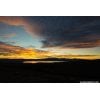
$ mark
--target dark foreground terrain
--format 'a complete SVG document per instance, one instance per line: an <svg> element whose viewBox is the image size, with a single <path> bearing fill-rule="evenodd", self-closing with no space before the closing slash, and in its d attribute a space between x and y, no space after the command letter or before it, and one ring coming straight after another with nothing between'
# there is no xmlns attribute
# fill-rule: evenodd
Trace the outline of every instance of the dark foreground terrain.
<svg viewBox="0 0 100 100"><path fill-rule="evenodd" d="M90 61L86 60L67 60L66 62L52 63L46 63L30 64L26 64L21 62L24 60L2 60L4 59L0 60L0 83L66 83L71 82L69 83L86 82L99 82L100 80L100 60L94 60Z"/></svg>

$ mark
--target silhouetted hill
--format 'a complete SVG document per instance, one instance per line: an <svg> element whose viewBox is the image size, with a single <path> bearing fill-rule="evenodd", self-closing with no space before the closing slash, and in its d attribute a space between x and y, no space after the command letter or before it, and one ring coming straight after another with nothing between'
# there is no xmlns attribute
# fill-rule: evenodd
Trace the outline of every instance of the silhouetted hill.
<svg viewBox="0 0 100 100"><path fill-rule="evenodd" d="M66 59L66 61L65 62L53 63L43 63L31 64L21 63L26 60L20 59L13 59L15 60L7 59L1 59L0 62L0 82L17 82L31 83L42 82L42 83L47 82L52 83L50 82L57 83L55 82L59 83L64 82L62 83L72 82L70 83L74 82L87 81L100 81L100 68L99 70L100 64L100 60L89 60L71 59ZM56 59L51 59L54 60ZM61 58L60 60L62 60Z"/></svg>

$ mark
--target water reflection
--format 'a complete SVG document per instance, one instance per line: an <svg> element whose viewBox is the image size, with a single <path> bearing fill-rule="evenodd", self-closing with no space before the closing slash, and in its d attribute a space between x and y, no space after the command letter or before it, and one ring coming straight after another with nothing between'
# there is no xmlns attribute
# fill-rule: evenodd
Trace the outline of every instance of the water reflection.
<svg viewBox="0 0 100 100"><path fill-rule="evenodd" d="M25 61L22 63L33 63L31 64L38 63L54 63L65 62L63 61Z"/></svg>

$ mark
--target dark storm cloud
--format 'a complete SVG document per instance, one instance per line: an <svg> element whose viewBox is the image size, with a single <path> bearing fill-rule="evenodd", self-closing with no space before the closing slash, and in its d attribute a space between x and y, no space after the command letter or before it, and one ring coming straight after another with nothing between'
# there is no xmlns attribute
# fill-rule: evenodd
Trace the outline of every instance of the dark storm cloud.
<svg viewBox="0 0 100 100"><path fill-rule="evenodd" d="M35 35L42 37L43 40L41 42L43 43L43 47L53 47L70 48L89 48L96 47L100 46L100 17L79 17L61 16L52 16L48 17L46 16L44 17L40 16L40 17L35 16L33 17L0 17L0 22L8 24L14 26L20 27L20 26L24 28L26 31L34 36ZM0 26L3 27L3 25Z"/></svg>
<svg viewBox="0 0 100 100"><path fill-rule="evenodd" d="M48 17L48 19L46 22L45 16L43 20L42 18L42 23L45 27L44 26L44 30L45 31L41 32L41 36L45 37L44 38L43 42L42 40L43 46L44 47L53 47L70 48L87 48L96 47L100 46L100 17Z"/></svg>

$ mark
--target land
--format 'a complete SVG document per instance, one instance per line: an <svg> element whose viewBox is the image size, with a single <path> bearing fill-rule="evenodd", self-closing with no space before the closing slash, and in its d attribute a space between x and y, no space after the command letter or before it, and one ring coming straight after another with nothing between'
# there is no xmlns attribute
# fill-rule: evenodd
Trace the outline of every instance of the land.
<svg viewBox="0 0 100 100"><path fill-rule="evenodd" d="M88 82L100 82L100 60L89 60L71 59L60 59L52 58L50 59L44 59L42 60L48 61L52 61L56 60L59 61L63 61L65 62L49 63L38 63L34 64L28 63L23 63L23 61L27 61L28 60L18 59L0 59L0 83L71 83ZM40 59L36 60L34 60L34 61L43 61ZM32 60L33 62L33 60L33 59L29 59L28 61Z"/></svg>

